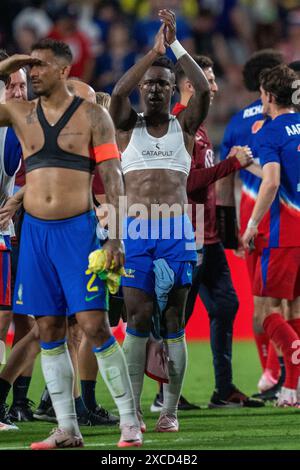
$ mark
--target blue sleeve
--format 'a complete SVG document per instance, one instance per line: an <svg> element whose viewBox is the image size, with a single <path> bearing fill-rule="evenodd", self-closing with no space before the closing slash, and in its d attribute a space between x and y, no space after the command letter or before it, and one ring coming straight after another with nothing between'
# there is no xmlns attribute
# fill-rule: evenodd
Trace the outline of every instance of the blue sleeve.
<svg viewBox="0 0 300 470"><path fill-rule="evenodd" d="M225 130L223 140L221 144L220 153L220 161L225 160L230 151L231 147L235 145L234 138L234 122L232 118Z"/></svg>
<svg viewBox="0 0 300 470"><path fill-rule="evenodd" d="M273 162L281 164L280 155L280 144L279 140L280 134L279 130L274 127L269 125L262 129L258 134L257 142L255 148L255 156L259 158L260 163L262 167L266 164Z"/></svg>
<svg viewBox="0 0 300 470"><path fill-rule="evenodd" d="M12 128L8 128L5 141L4 152L4 164L5 170L8 176L13 176L18 169L21 160L22 154L21 146Z"/></svg>

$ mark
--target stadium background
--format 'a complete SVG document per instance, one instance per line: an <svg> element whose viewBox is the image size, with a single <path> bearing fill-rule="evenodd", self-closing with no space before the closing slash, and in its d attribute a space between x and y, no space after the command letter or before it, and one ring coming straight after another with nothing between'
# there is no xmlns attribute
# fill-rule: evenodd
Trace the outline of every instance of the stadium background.
<svg viewBox="0 0 300 470"><path fill-rule="evenodd" d="M220 89L207 120L207 126L217 154L225 126L232 114L252 100L251 95L244 90L241 73L242 65L252 52L260 48L273 47L282 51L287 62L300 59L300 0L106 0L67 1L63 0L1 0L0 31L0 47L5 49L10 53L19 52L28 53L32 44L42 37L49 35L69 42L76 62L70 75L80 77L91 84L97 90L111 92L115 83L140 55L144 53L150 48L159 24L156 19L158 8L172 8L177 13L177 36L189 52L208 55L215 61L215 71ZM227 252L234 283L241 304L235 324L235 338L244 339L252 337L251 315L252 309L252 301L245 263L234 256L231 252ZM195 312L187 328L188 339L207 339L209 335L208 320L200 300L196 304ZM134 94L132 98L135 105L139 109L138 94Z"/></svg>

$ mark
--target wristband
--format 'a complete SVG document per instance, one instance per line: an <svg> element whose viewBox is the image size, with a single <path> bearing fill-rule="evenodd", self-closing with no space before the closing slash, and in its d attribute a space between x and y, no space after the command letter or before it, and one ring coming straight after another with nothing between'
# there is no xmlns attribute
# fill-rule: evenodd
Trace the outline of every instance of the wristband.
<svg viewBox="0 0 300 470"><path fill-rule="evenodd" d="M170 47L176 58L178 61L183 55L187 54L187 52L177 39L171 44L170 43Z"/></svg>
<svg viewBox="0 0 300 470"><path fill-rule="evenodd" d="M247 228L252 229L250 228L255 228L255 230L258 226L258 223L256 222L255 221L253 218L250 218L247 225Z"/></svg>

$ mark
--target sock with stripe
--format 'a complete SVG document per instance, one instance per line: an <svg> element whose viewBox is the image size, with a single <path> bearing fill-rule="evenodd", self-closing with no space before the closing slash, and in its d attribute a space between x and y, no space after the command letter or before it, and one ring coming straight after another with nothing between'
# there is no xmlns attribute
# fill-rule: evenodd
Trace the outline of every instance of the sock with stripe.
<svg viewBox="0 0 300 470"><path fill-rule="evenodd" d="M185 372L187 364L187 350L184 330L182 330L177 333L168 335L165 339L167 350L167 354L169 358L169 383L163 385L163 394L164 398L163 407L163 411L177 416L177 409L182 387Z"/></svg>
<svg viewBox="0 0 300 470"><path fill-rule="evenodd" d="M74 376L74 372L72 364L65 339L53 342L41 342L41 365L45 380L51 399L58 423L59 428L67 430L76 435L80 436L80 432L78 426L73 395Z"/></svg>
<svg viewBox="0 0 300 470"><path fill-rule="evenodd" d="M140 333L133 329L127 328L126 333L125 339L123 343L123 349L128 367L129 374L131 382L136 406L137 410L141 410L141 404L140 402L143 385L146 360L146 347L149 337L149 333Z"/></svg>
<svg viewBox="0 0 300 470"><path fill-rule="evenodd" d="M124 424L139 426L137 417L132 388L128 372L128 368L126 362L123 352L121 348L113 336L111 336L101 347L93 348L102 377L107 386L118 409L120 417L120 427Z"/></svg>
<svg viewBox="0 0 300 470"><path fill-rule="evenodd" d="M300 374L300 365L293 363L293 355L295 352L293 345L295 341L300 340L297 334L294 330L280 314L276 313L272 313L265 318L263 325L265 330L271 340L273 341L277 348L281 350L283 355L286 373L284 385L285 388L293 389L297 389L298 382Z"/></svg>

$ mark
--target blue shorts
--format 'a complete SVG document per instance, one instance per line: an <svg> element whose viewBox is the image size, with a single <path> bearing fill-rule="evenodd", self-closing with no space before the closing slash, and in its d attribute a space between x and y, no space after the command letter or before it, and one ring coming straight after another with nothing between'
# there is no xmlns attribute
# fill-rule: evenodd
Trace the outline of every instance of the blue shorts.
<svg viewBox="0 0 300 470"><path fill-rule="evenodd" d="M93 210L78 216L62 220L42 220L25 214L22 229L19 260L14 295L14 312L20 314L30 314L36 316L52 316L73 315L77 312L91 310L108 310L108 292L105 283L93 274L87 275L88 259L90 252L100 247L96 234L96 218Z"/></svg>
<svg viewBox="0 0 300 470"><path fill-rule="evenodd" d="M153 261L163 258L174 272L174 286L178 287L191 284L193 267L197 259L195 240L193 229L190 220L186 214L181 216L172 218L152 220L138 219L130 217L124 221L123 233L123 237L125 248L125 266L126 276L122 277L122 286L127 287L134 287L146 291L149 295L154 296L155 292L155 281Z"/></svg>

